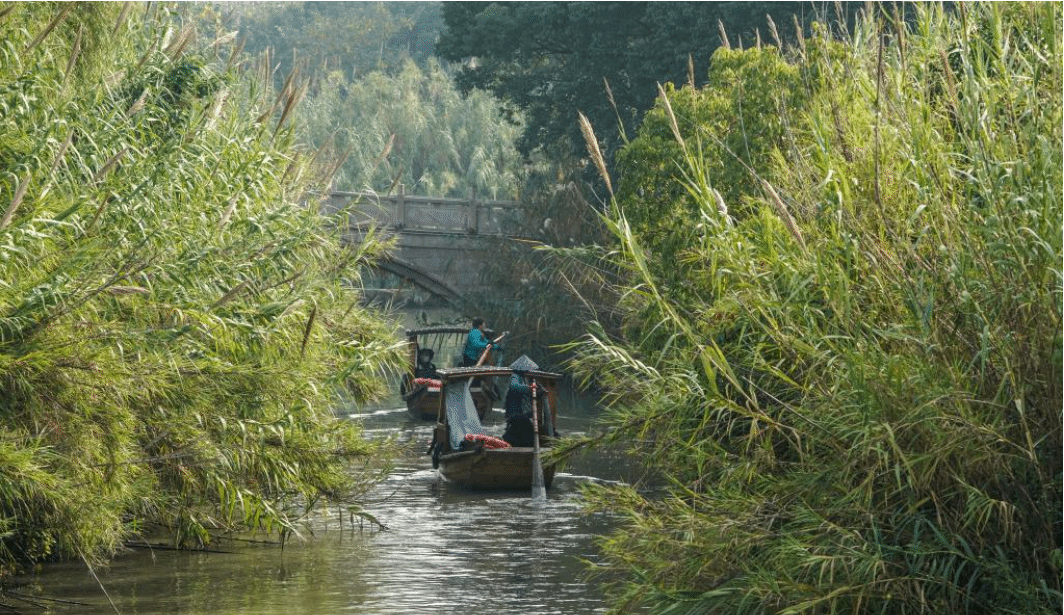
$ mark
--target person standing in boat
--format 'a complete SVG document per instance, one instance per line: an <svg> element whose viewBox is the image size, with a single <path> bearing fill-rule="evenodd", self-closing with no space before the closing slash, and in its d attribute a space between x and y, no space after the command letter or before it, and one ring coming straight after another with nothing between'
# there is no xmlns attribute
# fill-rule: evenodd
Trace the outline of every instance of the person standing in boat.
<svg viewBox="0 0 1064 615"><path fill-rule="evenodd" d="M504 403L506 423L506 430L502 438L513 446L526 447L533 446L534 432L532 422L532 394L531 379L527 373L538 369L538 365L525 355L521 355L510 367L513 371ZM540 413L550 412L545 403L547 390L542 387L537 387L538 406ZM555 431L554 436L558 435Z"/></svg>
<svg viewBox="0 0 1064 615"><path fill-rule="evenodd" d="M486 348L493 344L485 335L486 325L483 318L476 317L472 321L472 328L467 337L462 357L462 366L465 367L475 366Z"/></svg>

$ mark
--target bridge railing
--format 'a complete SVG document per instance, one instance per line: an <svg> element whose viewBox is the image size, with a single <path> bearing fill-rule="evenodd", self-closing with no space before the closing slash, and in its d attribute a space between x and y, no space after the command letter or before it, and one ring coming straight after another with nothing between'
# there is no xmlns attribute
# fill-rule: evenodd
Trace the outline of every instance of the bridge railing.
<svg viewBox="0 0 1064 615"><path fill-rule="evenodd" d="M521 211L520 205L513 201L506 201L425 197L401 194L393 195L378 195L371 193L347 192L330 192L323 202L328 211L335 212L350 206L349 227L357 228L373 225L404 231L446 233L502 234L508 222L516 220Z"/></svg>

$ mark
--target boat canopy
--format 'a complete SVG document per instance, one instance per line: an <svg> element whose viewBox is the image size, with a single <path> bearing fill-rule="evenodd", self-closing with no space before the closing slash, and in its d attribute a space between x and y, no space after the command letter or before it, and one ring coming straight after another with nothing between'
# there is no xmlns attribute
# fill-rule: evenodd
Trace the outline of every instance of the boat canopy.
<svg viewBox="0 0 1064 615"><path fill-rule="evenodd" d="M415 339L420 336L433 335L448 335L452 334L459 335L467 335L470 331L472 327L438 326L418 329L407 330L406 335L408 339ZM485 334L489 339L495 337L495 332L491 330L485 330Z"/></svg>
<svg viewBox="0 0 1064 615"><path fill-rule="evenodd" d="M509 367L501 366L482 366L480 367L466 367L444 368L438 370L439 378L446 383L450 381L466 380L478 377L511 376L515 370ZM557 380L561 378L562 374L555 373L539 370L521 371L521 373L530 377L551 380Z"/></svg>
<svg viewBox="0 0 1064 615"><path fill-rule="evenodd" d="M416 329L406 330L407 342L410 348L410 368L413 373L431 374L434 379L437 365L458 365L463 362L462 355L463 347L471 329L470 327L447 326L436 326ZM493 334L491 331L487 331L490 338ZM431 351L431 354L424 353L426 349Z"/></svg>
<svg viewBox="0 0 1064 615"><path fill-rule="evenodd" d="M450 428L450 445L453 450L459 449L466 435L471 434L485 434L486 432L480 420L469 388L475 378L488 378L498 376L510 376L516 371L508 367L480 366L482 367L471 367L447 368L438 370L438 376L442 382L447 422ZM535 370L520 372L524 375L539 379L554 381L561 378L561 374Z"/></svg>
<svg viewBox="0 0 1064 615"><path fill-rule="evenodd" d="M442 383L445 406L446 419L450 428L450 443L452 450L459 450L467 434L485 434L486 432L480 421L470 390L474 378L488 378L498 376L510 376L516 371L509 367L480 366L438 369L438 375ZM519 371L523 375L538 379L555 381L561 378L561 374L537 370ZM544 409L548 433L553 432L549 400L545 400L547 405Z"/></svg>

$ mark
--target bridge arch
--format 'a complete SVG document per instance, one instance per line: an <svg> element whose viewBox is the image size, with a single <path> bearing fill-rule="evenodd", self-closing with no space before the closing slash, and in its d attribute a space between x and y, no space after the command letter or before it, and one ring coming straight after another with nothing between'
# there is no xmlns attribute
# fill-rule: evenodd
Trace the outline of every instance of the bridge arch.
<svg viewBox="0 0 1064 615"><path fill-rule="evenodd" d="M350 244L360 243L367 229L373 227L393 235L395 240L391 253L370 266L370 270L407 281L418 291L422 291L460 311L484 297L511 298L515 293L514 288L497 280L498 274L492 268L509 241L522 239L505 233L505 229L519 227L525 211L519 203L511 201L488 201L414 196L404 195L401 190L398 195L378 195L344 192L330 192L322 197L323 211L346 216L343 240ZM372 300L375 294L394 297L405 288L366 288L366 300ZM382 286L392 286L392 280L383 280Z"/></svg>
<svg viewBox="0 0 1064 615"><path fill-rule="evenodd" d="M464 302L463 298L459 291L445 281L434 275L425 271L413 264L397 257L386 255L373 263L372 268L392 274L417 286L445 301L453 308L459 308Z"/></svg>

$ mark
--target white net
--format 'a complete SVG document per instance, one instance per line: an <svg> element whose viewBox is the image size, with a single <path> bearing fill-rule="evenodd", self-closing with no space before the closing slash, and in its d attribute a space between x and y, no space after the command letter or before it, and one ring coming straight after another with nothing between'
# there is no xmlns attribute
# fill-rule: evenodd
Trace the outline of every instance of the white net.
<svg viewBox="0 0 1064 615"><path fill-rule="evenodd" d="M447 383L444 388L445 400L448 424L450 428L450 445L453 450L458 450L467 434L482 434L486 432L480 422L470 390L472 379L464 379Z"/></svg>

